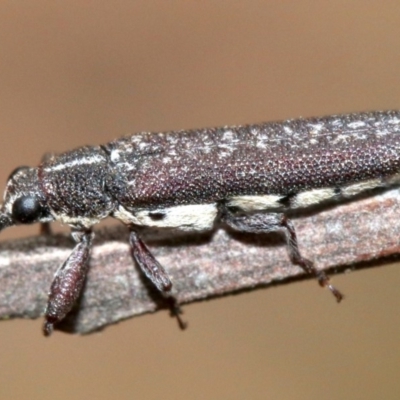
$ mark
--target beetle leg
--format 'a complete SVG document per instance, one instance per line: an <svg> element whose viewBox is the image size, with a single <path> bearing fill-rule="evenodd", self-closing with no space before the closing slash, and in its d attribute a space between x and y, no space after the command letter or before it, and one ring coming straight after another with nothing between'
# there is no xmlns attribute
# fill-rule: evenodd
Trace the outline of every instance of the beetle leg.
<svg viewBox="0 0 400 400"><path fill-rule="evenodd" d="M243 214L236 215L226 209L222 213L222 220L229 226L237 231L253 233L266 233L275 231L279 231L283 232L286 240L289 257L293 263L300 266L306 273L314 275L318 280L319 284L323 287L328 287L339 303L343 297L341 292L336 289L330 282L328 277L324 271L319 271L310 260L303 257L299 250L296 232L293 223L282 213L259 213L247 215Z"/></svg>
<svg viewBox="0 0 400 400"><path fill-rule="evenodd" d="M188 324L187 322L183 320L181 316L183 312L176 298L172 296L169 296L166 298L170 313L170 316L176 318L178 325L181 330L185 330L187 328Z"/></svg>
<svg viewBox="0 0 400 400"><path fill-rule="evenodd" d="M45 312L45 321L43 329L45 336L49 336L53 330L54 324L60 322L68 313L74 305L80 294L87 274L89 263L89 259L93 236L92 231L75 231L72 235L77 244L68 258L57 271L52 282L49 294L48 303Z"/></svg>
<svg viewBox="0 0 400 400"><path fill-rule="evenodd" d="M144 274L156 287L164 296L169 307L171 316L175 317L181 330L186 329L187 324L181 317L182 311L175 297L171 296L169 293L172 288L172 283L166 271L165 270L152 254L144 242L143 242L135 231L131 230L129 242L130 242L131 252L132 256L135 260Z"/></svg>
<svg viewBox="0 0 400 400"><path fill-rule="evenodd" d="M129 239L131 250L132 257L133 257L139 266L142 271L151 282L155 285L158 290L164 294L170 291L172 287L172 283L166 271L161 265L155 258L145 244L140 238L135 231L131 230Z"/></svg>

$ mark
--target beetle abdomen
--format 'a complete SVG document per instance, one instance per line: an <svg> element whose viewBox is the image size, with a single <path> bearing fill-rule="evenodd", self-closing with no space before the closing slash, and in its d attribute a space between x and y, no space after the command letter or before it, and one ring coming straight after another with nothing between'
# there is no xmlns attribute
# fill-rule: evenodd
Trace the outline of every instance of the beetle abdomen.
<svg viewBox="0 0 400 400"><path fill-rule="evenodd" d="M357 183L368 181L378 185L389 177L396 175L400 169L400 111L364 113L296 120L238 127L228 127L164 133L143 133L123 138L110 143L106 146L109 156L113 180L110 185L110 190L116 197L118 203L129 209L145 208L150 209L188 204L205 204L240 196L278 196L281 204L296 207L315 203L303 196L304 200L288 201L288 197L321 189L316 198L331 198L347 187L347 197Z"/></svg>

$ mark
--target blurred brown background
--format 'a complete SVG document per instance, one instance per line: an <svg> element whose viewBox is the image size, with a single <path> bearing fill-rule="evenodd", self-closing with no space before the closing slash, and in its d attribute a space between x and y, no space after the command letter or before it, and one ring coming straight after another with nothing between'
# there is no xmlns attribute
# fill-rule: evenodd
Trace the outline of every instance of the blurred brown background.
<svg viewBox="0 0 400 400"><path fill-rule="evenodd" d="M123 134L143 130L163 130L256 122L286 118L376 109L400 108L400 3L396 1L303 1L299 2L257 1L74 1L65 2L43 1L1 1L0 6L0 181L4 183L11 170L18 165L36 165L45 151L61 151L85 144L105 142ZM348 296L340 306L311 280L183 307L191 328L182 334L165 312L133 319L86 338L56 333L49 340L41 336L41 321L0 322L0 399L7 399L228 399L398 399L400 395L400 318L399 267L391 265L334 277L334 283ZM1 234L1 239L37 233L36 227L14 229Z"/></svg>

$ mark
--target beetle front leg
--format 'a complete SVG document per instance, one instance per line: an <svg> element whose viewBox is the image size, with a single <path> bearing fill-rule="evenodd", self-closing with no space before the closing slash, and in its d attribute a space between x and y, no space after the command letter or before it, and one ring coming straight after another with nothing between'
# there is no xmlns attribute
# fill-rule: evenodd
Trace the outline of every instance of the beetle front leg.
<svg viewBox="0 0 400 400"><path fill-rule="evenodd" d="M57 271L52 282L49 294L48 303L45 312L45 322L43 328L45 336L49 336L52 332L55 324L61 321L73 307L80 294L87 274L89 263L89 259L93 236L92 231L74 231L72 235L77 244L68 258Z"/></svg>
<svg viewBox="0 0 400 400"><path fill-rule="evenodd" d="M311 261L303 257L299 250L296 232L293 223L282 213L271 213L269 214L259 213L247 215L236 215L228 210L223 210L222 219L227 225L238 231L253 233L266 233L276 231L280 231L284 233L290 258L293 263L300 266L306 273L314 275L318 280L319 284L323 287L328 287L339 303L343 298L343 294L330 283L329 278L324 271L317 270Z"/></svg>
<svg viewBox="0 0 400 400"><path fill-rule="evenodd" d="M39 231L40 235L49 236L53 233L52 232L51 227L49 222L43 222L45 223L40 223L40 229Z"/></svg>

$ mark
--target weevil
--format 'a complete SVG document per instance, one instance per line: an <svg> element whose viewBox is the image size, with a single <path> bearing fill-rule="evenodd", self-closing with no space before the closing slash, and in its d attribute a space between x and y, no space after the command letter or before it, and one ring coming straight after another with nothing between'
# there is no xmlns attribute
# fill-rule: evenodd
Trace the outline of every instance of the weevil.
<svg viewBox="0 0 400 400"><path fill-rule="evenodd" d="M76 245L68 259L58 268L51 286L45 314L44 333L49 336L56 324L62 320L71 309L79 296L87 273L93 236L93 226L106 217L113 217L124 223L130 230L129 243L134 260L159 291L168 295L173 283L166 272L140 237L142 228L173 229L184 231L208 231L220 222L237 231L255 233L282 232L286 240L290 260L301 267L306 273L314 275L321 286L328 287L339 302L343 295L332 285L324 272L317 269L311 261L303 257L300 251L293 222L287 216L294 210L308 208L324 202L350 198L367 190L400 183L400 111L358 113L239 126L156 133L144 132L124 137L104 145L83 147L57 155L47 156L37 168L19 167L8 178L0 214L0 230L17 224L48 223L55 220L70 226Z"/></svg>

